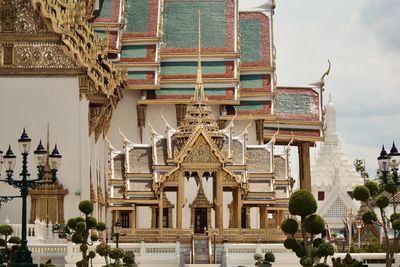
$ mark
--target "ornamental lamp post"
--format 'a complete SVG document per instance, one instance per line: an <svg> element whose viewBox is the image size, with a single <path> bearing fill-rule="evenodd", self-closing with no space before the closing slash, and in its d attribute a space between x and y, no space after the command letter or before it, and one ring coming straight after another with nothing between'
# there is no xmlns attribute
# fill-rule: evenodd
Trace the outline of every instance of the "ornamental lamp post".
<svg viewBox="0 0 400 267"><path fill-rule="evenodd" d="M17 181L14 177L14 169L16 161L16 157L13 152L10 145L5 155L0 150L0 176L3 164L5 168L6 175L5 179L0 179L0 182L4 182L15 188L19 189L21 194L18 196L0 196L0 208L1 206L1 202L6 202L14 198L22 198L22 215L21 244L17 252L15 262L10 265L12 267L18 267L22 266L27 267L35 267L38 265L33 263L31 253L28 248L27 243L27 198L30 189L34 188L43 184L55 182L57 178L56 174L60 165L62 156L60 155L56 145L49 157L49 161L52 175L52 182L43 181L45 164L47 159L47 153L40 140L38 147L34 152L34 156L38 171L37 178L35 179L29 179L30 175L28 171L28 156L32 141L28 136L24 128L21 138L18 141L22 157L22 170L20 174L21 179Z"/></svg>
<svg viewBox="0 0 400 267"><path fill-rule="evenodd" d="M119 239L121 232L121 225L119 221L117 221L114 225L114 235L116 238L116 248L120 247L119 246Z"/></svg>
<svg viewBox="0 0 400 267"><path fill-rule="evenodd" d="M397 149L394 142L393 143L393 144L389 154L388 155L383 145L382 148L380 155L377 159L378 159L379 168L381 171L383 175L383 183L387 185L388 179L388 175L391 169L392 173L393 181L396 185L399 185L399 181L398 170L400 162L400 154Z"/></svg>

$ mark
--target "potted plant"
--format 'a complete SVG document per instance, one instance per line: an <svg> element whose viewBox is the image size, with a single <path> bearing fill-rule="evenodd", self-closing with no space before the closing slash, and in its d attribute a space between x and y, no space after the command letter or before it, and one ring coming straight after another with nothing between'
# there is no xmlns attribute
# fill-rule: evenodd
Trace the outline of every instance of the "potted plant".
<svg viewBox="0 0 400 267"><path fill-rule="evenodd" d="M273 265L270 263L275 262L275 257L273 253L269 251L264 254L264 258L261 254L256 254L255 253L254 258L256 261L255 265L258 267L270 267Z"/></svg>

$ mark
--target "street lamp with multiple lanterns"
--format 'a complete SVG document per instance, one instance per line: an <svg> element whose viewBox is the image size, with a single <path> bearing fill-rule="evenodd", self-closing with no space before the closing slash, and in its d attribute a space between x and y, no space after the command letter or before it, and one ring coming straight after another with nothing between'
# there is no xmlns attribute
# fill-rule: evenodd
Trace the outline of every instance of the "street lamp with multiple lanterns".
<svg viewBox="0 0 400 267"><path fill-rule="evenodd" d="M31 188L34 188L46 183L54 183L57 179L56 174L61 162L61 155L60 155L56 144L53 151L48 157L49 163L51 169L52 177L52 181L43 181L44 176L44 172L48 154L40 141L37 149L33 152L38 171L37 178L35 179L29 179L30 175L28 171L28 156L31 145L31 140L26 133L24 129L20 139L18 141L22 157L22 170L20 174L21 179L17 180L14 177L14 169L16 161L16 157L13 152L10 145L5 155L3 155L3 151L0 150L0 175L4 164L6 174L5 179L0 179L1 182L4 182L20 190L20 196L0 196L0 207L2 202L6 202L14 198L22 198L22 219L21 242L15 261L11 266L23 266L28 267L33 266L37 266L37 264L33 264L32 257L27 245L27 197Z"/></svg>
<svg viewBox="0 0 400 267"><path fill-rule="evenodd" d="M388 179L390 171L392 171L392 176L393 182L397 185L399 185L399 177L398 173L400 161L400 154L397 149L394 142L393 143L393 144L389 154L388 154L385 149L382 145L382 150L379 157L377 158L378 160L379 168L383 175L383 183L386 184L388 183Z"/></svg>

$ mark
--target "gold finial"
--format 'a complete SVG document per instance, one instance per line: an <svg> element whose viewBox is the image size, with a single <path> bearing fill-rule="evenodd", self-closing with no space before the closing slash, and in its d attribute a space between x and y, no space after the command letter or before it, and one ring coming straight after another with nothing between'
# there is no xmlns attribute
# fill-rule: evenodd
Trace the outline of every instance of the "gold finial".
<svg viewBox="0 0 400 267"><path fill-rule="evenodd" d="M197 79L196 86L193 100L200 102L205 101L204 88L202 76L201 54L201 12L199 9L198 16L198 60Z"/></svg>

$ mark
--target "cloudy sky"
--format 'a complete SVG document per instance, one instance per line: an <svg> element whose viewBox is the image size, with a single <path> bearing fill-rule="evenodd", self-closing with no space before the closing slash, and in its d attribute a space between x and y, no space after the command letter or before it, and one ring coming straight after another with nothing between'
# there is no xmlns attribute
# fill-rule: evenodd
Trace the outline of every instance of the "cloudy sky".
<svg viewBox="0 0 400 267"><path fill-rule="evenodd" d="M350 159L359 158L365 158L368 172L374 176L377 167L376 158L383 143L389 150L393 139L400 147L400 36L399 32L400 18L400 0L307 0L303 1L295 0L276 0L277 5L274 18L275 42L277 50L277 66L278 84L282 85L305 84L316 82L327 67L327 58L332 62L332 68L330 76L326 80L325 102L330 92L337 109L338 131L340 135L343 148ZM241 0L241 8L247 8L257 6L266 2L266 0Z"/></svg>

